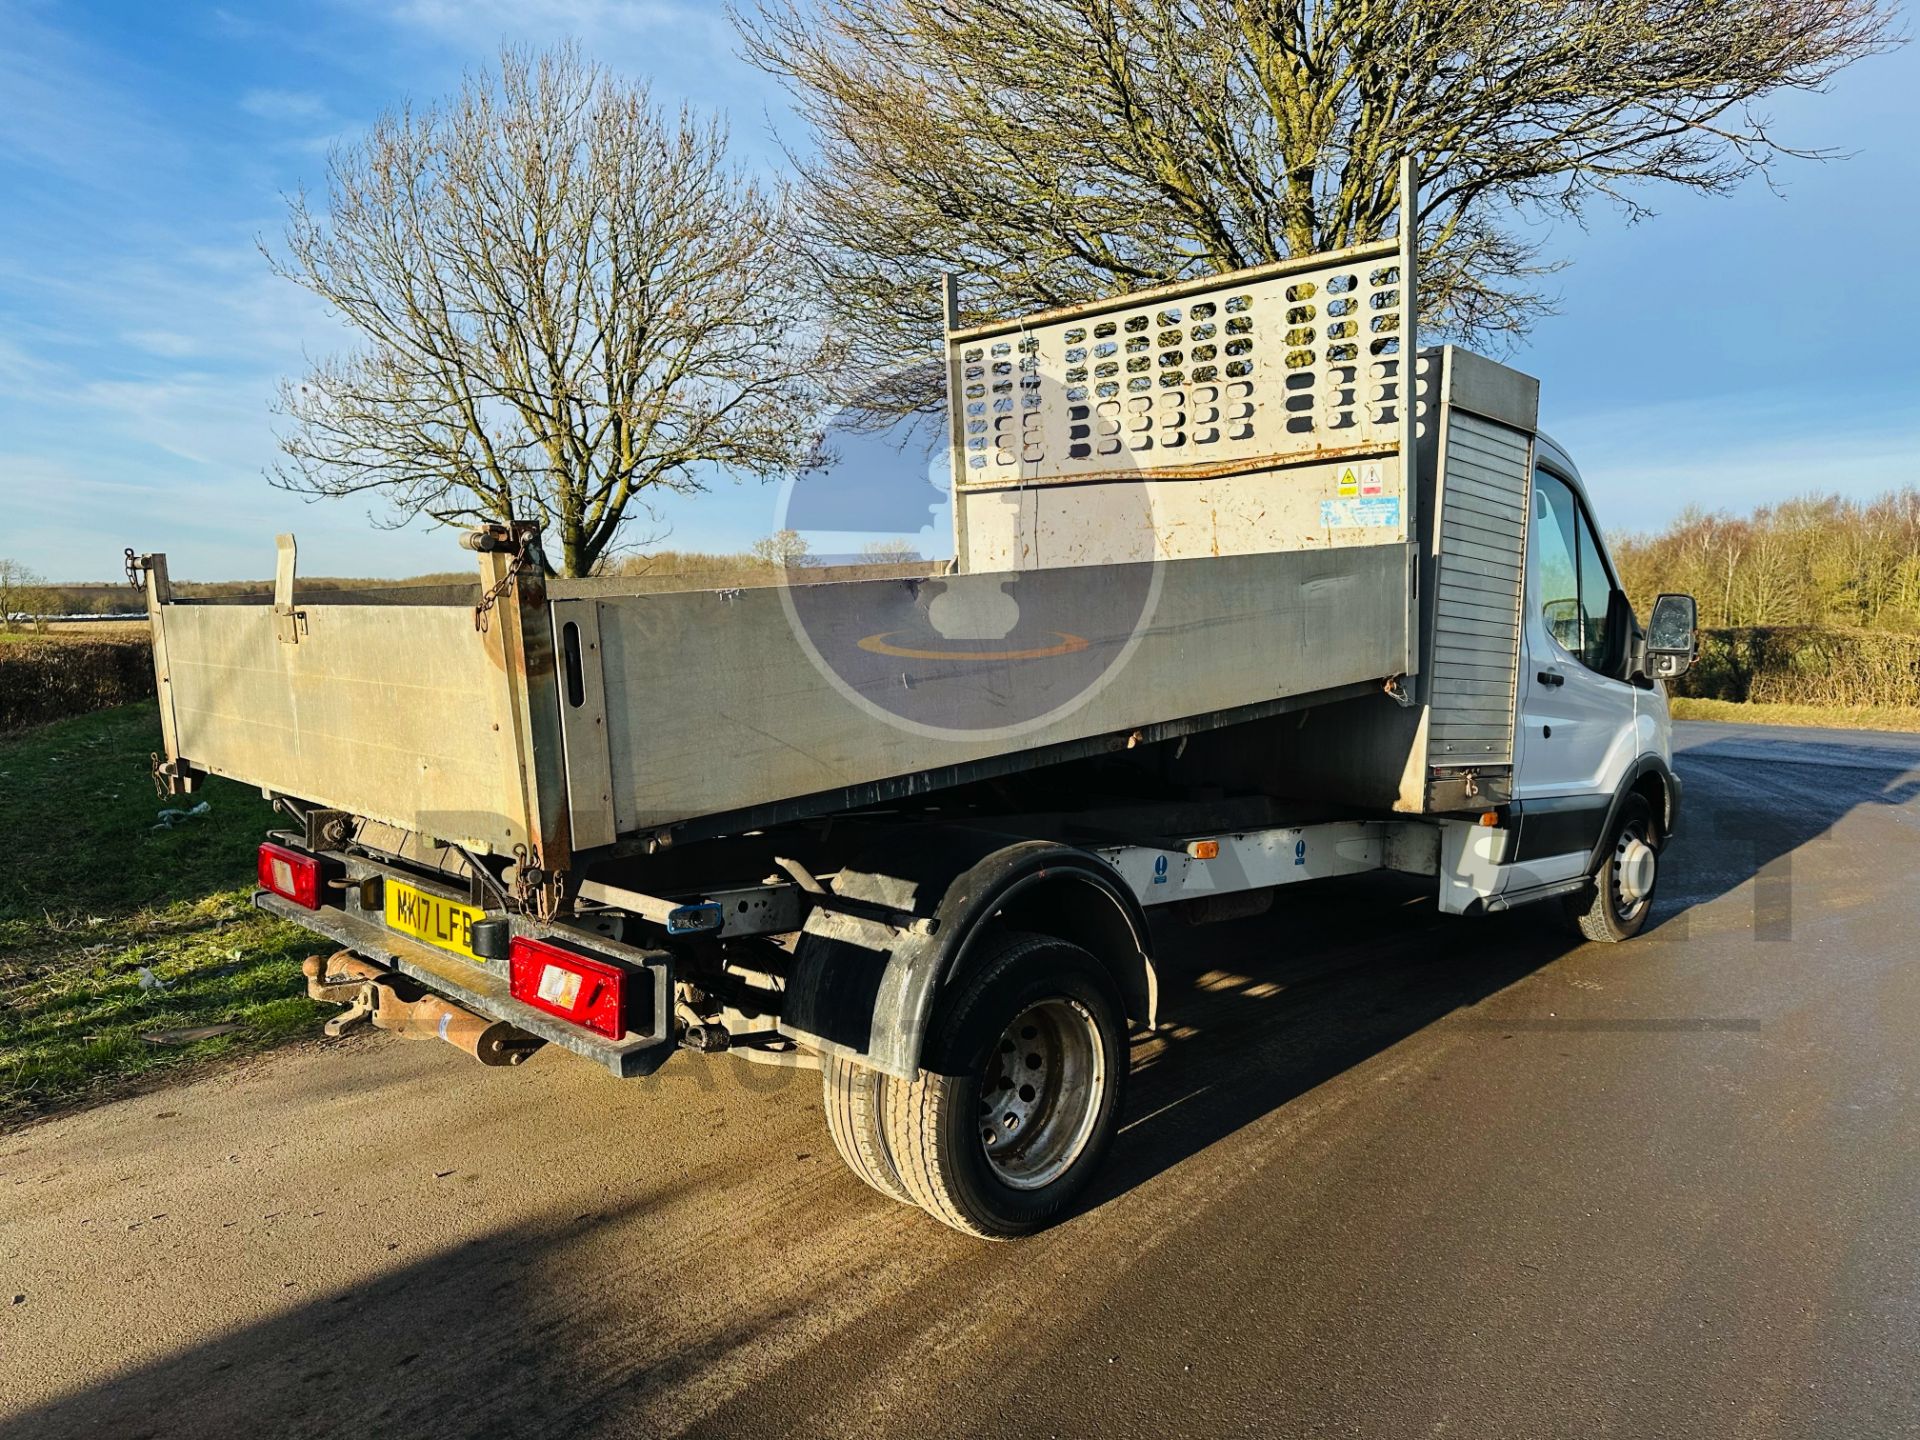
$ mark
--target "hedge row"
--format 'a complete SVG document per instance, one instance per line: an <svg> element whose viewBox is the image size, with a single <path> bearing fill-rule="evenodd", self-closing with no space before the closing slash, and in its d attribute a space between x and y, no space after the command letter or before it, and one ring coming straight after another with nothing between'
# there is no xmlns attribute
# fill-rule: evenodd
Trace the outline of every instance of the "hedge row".
<svg viewBox="0 0 1920 1440"><path fill-rule="evenodd" d="M0 732L14 731L61 718L111 707L154 696L155 686L152 651L146 638L119 640L66 640L25 641L0 645Z"/></svg>
<svg viewBox="0 0 1920 1440"><path fill-rule="evenodd" d="M1675 687L1675 693L1701 699L1829 706L1920 706L1920 636L1877 631L1795 626L1702 630L1697 664Z"/></svg>

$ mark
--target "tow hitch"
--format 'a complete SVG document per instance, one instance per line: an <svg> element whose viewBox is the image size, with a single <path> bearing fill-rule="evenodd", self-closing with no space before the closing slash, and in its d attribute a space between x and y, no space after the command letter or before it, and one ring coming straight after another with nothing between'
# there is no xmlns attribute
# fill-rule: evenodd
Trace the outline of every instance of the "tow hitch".
<svg viewBox="0 0 1920 1440"><path fill-rule="evenodd" d="M409 1038L439 1038L489 1066L519 1065L547 1042L503 1020L491 1020L447 1001L405 975L384 968L343 949L329 956L311 955L301 964L311 999L349 1007L324 1025L325 1033L334 1038L363 1023Z"/></svg>

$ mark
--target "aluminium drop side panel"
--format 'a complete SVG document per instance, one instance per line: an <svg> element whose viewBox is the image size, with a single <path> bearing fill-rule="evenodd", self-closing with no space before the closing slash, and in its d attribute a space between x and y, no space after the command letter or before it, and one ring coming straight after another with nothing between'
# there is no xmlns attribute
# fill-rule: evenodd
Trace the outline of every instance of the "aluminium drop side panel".
<svg viewBox="0 0 1920 1440"><path fill-rule="evenodd" d="M923 580L888 579L830 585L600 598L599 615L615 813L620 834L1103 736L1379 680L1398 670L1406 647L1405 546L1388 544ZM1033 608L1041 585L1052 608L1093 618L1082 637L1091 670L1052 663L1021 648L977 663L939 653L938 605L984 613L1019 595ZM994 729L995 705L1014 706L1063 678L1055 707ZM1098 618L1106 596L1145 593L1149 600L1138 617Z"/></svg>
<svg viewBox="0 0 1920 1440"><path fill-rule="evenodd" d="M526 803L518 728L525 707L511 693L500 623L478 632L472 605L296 605L302 619L292 644L280 638L272 606L178 601L163 606L166 679L172 714L171 756L237 781L501 854L536 842Z"/></svg>

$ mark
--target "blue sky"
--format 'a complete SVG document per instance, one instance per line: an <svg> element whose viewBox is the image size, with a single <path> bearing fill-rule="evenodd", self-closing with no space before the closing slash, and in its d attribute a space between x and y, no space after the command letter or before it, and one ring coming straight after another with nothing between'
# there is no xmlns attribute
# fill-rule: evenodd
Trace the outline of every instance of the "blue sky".
<svg viewBox="0 0 1920 1440"><path fill-rule="evenodd" d="M739 61L719 6L666 0L313 0L301 6L0 2L0 552L65 581L115 576L123 546L166 550L183 579L268 575L276 531L298 531L303 573L371 575L466 567L448 532L373 529L360 502L307 503L269 488L261 474L276 453L267 403L277 379L349 341L315 303L268 273L255 239L278 234L285 191L322 188L326 150L398 100L442 95L507 40L541 43L574 35L596 59L653 82L658 97L728 110L744 154L772 165L787 116L777 89ZM1816 488L1864 494L1920 480L1920 298L1912 237L1920 220L1920 51L1910 46L1847 71L1827 96L1781 97L1771 110L1792 143L1849 151L1844 161L1782 166L1778 194L1755 182L1729 200L1652 195L1659 217L1629 230L1604 210L1549 241L1572 265L1550 281L1560 305L1512 360L1543 378L1543 422L1578 458L1610 528L1656 527L1689 502L1736 509ZM776 525L775 488L723 480L709 493L663 507L671 545L736 550Z"/></svg>

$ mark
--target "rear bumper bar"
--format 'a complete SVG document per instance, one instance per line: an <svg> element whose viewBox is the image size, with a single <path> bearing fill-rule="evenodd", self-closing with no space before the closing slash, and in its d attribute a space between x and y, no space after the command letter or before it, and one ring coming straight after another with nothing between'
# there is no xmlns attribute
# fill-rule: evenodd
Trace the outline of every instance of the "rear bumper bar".
<svg viewBox="0 0 1920 1440"><path fill-rule="evenodd" d="M254 906L332 940L335 944L402 973L474 1014L496 1019L597 1062L624 1079L653 1073L675 1052L671 970L664 955L646 955L638 960L623 952L621 962L644 972L653 985L653 1034L630 1033L620 1041L611 1041L517 1001L510 993L506 977L398 934L384 925L333 906L311 911L264 890L253 896Z"/></svg>

